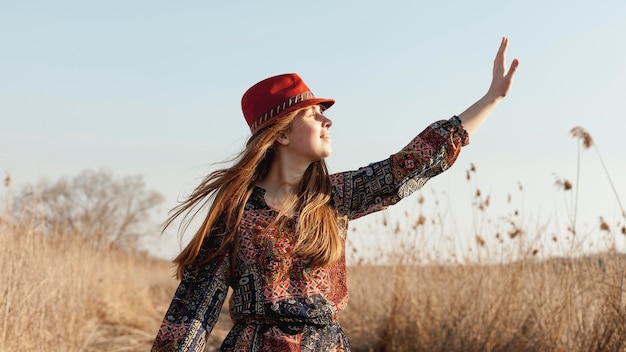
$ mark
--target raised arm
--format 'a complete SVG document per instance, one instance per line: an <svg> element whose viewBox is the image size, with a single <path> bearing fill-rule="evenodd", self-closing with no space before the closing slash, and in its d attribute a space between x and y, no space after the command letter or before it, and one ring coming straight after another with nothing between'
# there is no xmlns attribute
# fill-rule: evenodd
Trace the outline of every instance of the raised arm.
<svg viewBox="0 0 626 352"><path fill-rule="evenodd" d="M467 133L461 125L461 121L455 116L448 120L442 120L435 122L428 126L405 147L385 160L370 164L357 170L334 174L330 176L333 189L333 203L340 215L345 215L350 220L381 210L396 203L420 188L430 179L450 168L457 158L462 146L467 145L469 141Z"/></svg>
<svg viewBox="0 0 626 352"><path fill-rule="evenodd" d="M466 130L471 135L480 127L487 117L497 105L507 94L511 86L514 75L519 65L519 60L515 59L512 62L510 68L506 71L506 52L508 45L508 38L504 37L502 40L494 62L493 71L493 78L488 92L480 99L458 116Z"/></svg>

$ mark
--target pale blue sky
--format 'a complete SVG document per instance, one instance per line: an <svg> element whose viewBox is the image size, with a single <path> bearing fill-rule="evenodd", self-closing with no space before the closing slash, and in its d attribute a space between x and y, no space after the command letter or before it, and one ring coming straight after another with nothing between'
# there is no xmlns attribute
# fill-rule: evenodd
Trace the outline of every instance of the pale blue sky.
<svg viewBox="0 0 626 352"><path fill-rule="evenodd" d="M624 203L626 196L626 159L623 154L626 121L626 1L600 1L330 1L304 2L280 1L233 2L183 1L0 1L0 171L11 174L16 188L43 178L54 179L86 169L107 168L120 175L142 174L150 187L166 195L163 215L211 169L210 164L227 158L238 152L249 134L240 111L240 96L250 85L267 76L297 71L316 95L338 100L328 115L333 121L334 154L328 161L332 172L357 167L384 158L401 148L428 123L461 112L485 92L489 84L492 61L502 36L510 37L508 62L516 56L522 62L510 95L476 134L451 171L429 182L426 188L449 194L458 232L464 233L472 221L468 185L464 175L471 162L479 168L479 187L493 196L495 204L524 184L523 212L531 219L540 214L546 221L562 210L563 199L553 186L553 173L574 180L576 167L576 142L567 135L572 127L580 125L593 135ZM619 220L617 203L593 151L583 153L580 212L592 228L601 214L614 223ZM169 246L164 239L154 246ZM400 205L392 214L402 214Z"/></svg>

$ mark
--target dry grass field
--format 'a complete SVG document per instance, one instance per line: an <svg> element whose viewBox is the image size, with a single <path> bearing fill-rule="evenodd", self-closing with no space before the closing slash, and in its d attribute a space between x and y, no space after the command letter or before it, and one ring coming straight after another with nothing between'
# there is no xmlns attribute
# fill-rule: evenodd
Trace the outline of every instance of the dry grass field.
<svg viewBox="0 0 626 352"><path fill-rule="evenodd" d="M350 275L351 303L340 319L355 351L624 351L626 347L626 309L623 286L625 258L619 255L607 255L592 258L551 260L542 262L523 262L507 265L479 266L366 267L352 268Z"/></svg>
<svg viewBox="0 0 626 352"><path fill-rule="evenodd" d="M59 230L46 233L35 224L28 221L0 224L0 261L2 268L0 279L2 286L0 293L0 351L137 351L146 349L156 330L167 301L172 292L172 285L166 274L169 270L169 265L140 255L97 249L85 242L81 237Z"/></svg>
<svg viewBox="0 0 626 352"><path fill-rule="evenodd" d="M512 260L502 260L499 264L478 260L465 265L456 259L442 261L424 254L424 239L441 238L441 214L427 220L422 214L416 220L407 215L405 229L385 222L382 236L392 244L393 251L376 250L375 259L351 258L360 265L348 267L350 304L338 317L355 351L626 351L626 256L615 251L616 238L626 235L626 214L611 179L607 176L622 214L617 224L608 224L600 216L599 236L610 244L605 251L592 255L581 255L576 246L564 258L544 257L534 245L536 235L546 235L541 224L523 225L515 208L500 222L505 228L486 228L482 225L496 225L486 214L491 200L473 184L475 169L473 164L466 177L476 194L473 204L476 223L481 224L475 239L477 246L485 248L487 238L509 239ZM103 247L100 241L90 242L90 237L64 228L49 228L31 215L19 219L5 214L0 220L0 352L41 351L148 351L177 285L171 264L139 252L130 252ZM551 235L554 242L560 237L577 238L578 180L557 179L555 183L563 192L569 192L568 219L564 236ZM226 306L209 340L207 351L215 351L231 325ZM591 136L579 127L571 130L573 137L579 139L579 160L581 150L594 147ZM418 202L420 208L425 200L420 195ZM11 180L7 176L7 190Z"/></svg>
<svg viewBox="0 0 626 352"><path fill-rule="evenodd" d="M527 260L504 265L426 265L358 266L349 268L350 305L339 317L355 351L624 351L626 347L626 311L624 279L625 257L619 253L573 259ZM0 351L147 351L176 285L170 264L139 253L97 249L70 233L43 230L31 221L9 222L5 219L0 226L0 283ZM210 339L213 351L230 326L226 310Z"/></svg>
<svg viewBox="0 0 626 352"><path fill-rule="evenodd" d="M453 261L437 264L421 254L423 235L437 236L441 224L421 215L404 229L386 223L387 240L392 242L392 251L348 268L350 305L338 316L354 351L603 351L626 351L626 255L615 251L615 239L626 234L626 214L613 187L623 218L610 225L601 218L600 231L614 242L603 254L582 255L574 249L564 258L542 258L537 248L522 245L535 242L530 234L538 231L523 226L515 209L503 222L508 227L501 235L498 229L482 229L476 240L478 247L484 247L486 235L501 240L507 236L518 255L497 264L478 261L463 265ZM171 264L148 256L144 253L105 248L98 241L95 246L87 235L71 232L64 228L50 228L31 216L19 219L0 216L0 352L41 351L148 351L177 285ZM206 351L215 351L231 326L226 306L209 340ZM490 223L484 217L490 200L476 188L475 208L479 223ZM567 235L576 238L576 202L570 205ZM576 189L564 178L556 182L566 193ZM590 137L584 132L579 138L591 146ZM466 178L471 179L475 170L473 165ZM418 197L420 207L424 198Z"/></svg>

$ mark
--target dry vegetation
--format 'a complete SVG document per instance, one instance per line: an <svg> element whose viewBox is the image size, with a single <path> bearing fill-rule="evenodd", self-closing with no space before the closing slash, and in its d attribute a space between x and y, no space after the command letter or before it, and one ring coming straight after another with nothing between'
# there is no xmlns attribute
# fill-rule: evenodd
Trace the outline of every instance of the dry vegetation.
<svg viewBox="0 0 626 352"><path fill-rule="evenodd" d="M350 305L339 317L355 351L623 351L626 347L626 311L624 279L626 256L613 252L584 257L541 260L532 254L524 260L506 264L460 265L448 264L414 265L424 259L416 256L416 247L405 242L412 235L394 226L390 238L405 244L395 244L394 263L383 265L365 264L349 268ZM4 283L0 295L0 351L147 351L176 286L171 265L140 253L101 248L89 243L84 237L59 229L47 230L33 218L10 220L5 217L0 223L1 264L0 282ZM211 338L210 350L214 350L231 325L226 310ZM426 223L420 219L413 230L418 231Z"/></svg>
<svg viewBox="0 0 626 352"><path fill-rule="evenodd" d="M9 222L5 219L0 226L0 256L2 289L0 293L0 351L144 351L153 337L173 291L171 279L166 274L171 271L169 264L156 261L144 255L125 252L96 249L81 237L60 230L49 233L42 232L36 224L29 221Z"/></svg>
<svg viewBox="0 0 626 352"><path fill-rule="evenodd" d="M492 265L433 265L357 266L349 269L350 305L339 317L355 351L623 351L626 346L626 314L624 278L626 258L618 253L573 259L527 260L510 264ZM0 228L1 263L0 282L4 282L0 296L0 351L147 351L177 283L170 276L172 269L169 264L135 253L97 249L72 234L60 232L44 234L31 222L8 223L5 219ZM226 313L212 337L213 349L228 328L229 320Z"/></svg>
<svg viewBox="0 0 626 352"><path fill-rule="evenodd" d="M426 264L419 251L420 242L415 238L426 232L427 219L421 214L407 231L395 226L389 230L395 249L384 261L385 265L364 264L349 268L350 304L339 318L355 351L626 351L625 256L611 248L605 253L588 256L541 259L536 250L525 251L522 260L498 264L477 263L473 264ZM0 351L148 351L177 284L171 276L173 269L170 264L149 257L144 254L95 246L86 236L70 232L64 228L47 228L32 215L17 219L8 215L0 218L0 283ZM226 308L206 350L214 350L230 326ZM530 229L523 228L514 213L504 222L510 225L506 238L515 239L528 235ZM476 209L480 212L489 206L489 198L476 191ZM611 236L626 235L623 223L611 225L615 232ZM566 232L576 235L575 211ZM561 180L557 183L566 191L573 189L570 181ZM477 246L485 246L485 239L476 233ZM602 221L600 231L610 232L609 225Z"/></svg>
<svg viewBox="0 0 626 352"><path fill-rule="evenodd" d="M623 351L626 347L626 314L623 283L626 258L619 255L606 255L592 258L578 259L558 259L539 262L526 261L507 265L477 266L363 267L352 268L350 274L351 303L340 319L355 351Z"/></svg>

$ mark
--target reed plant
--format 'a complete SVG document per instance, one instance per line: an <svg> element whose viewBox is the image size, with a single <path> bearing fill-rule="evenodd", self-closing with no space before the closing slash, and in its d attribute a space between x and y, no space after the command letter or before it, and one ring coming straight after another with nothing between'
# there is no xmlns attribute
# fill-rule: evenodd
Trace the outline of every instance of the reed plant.
<svg viewBox="0 0 626 352"><path fill-rule="evenodd" d="M163 313L175 287L175 281L170 276L172 268L168 263L149 257L145 253L98 248L84 240L84 236L66 232L62 229L46 229L34 218L10 218L5 215L0 223L0 262L2 266L0 273L0 351L146 351L153 338Z"/></svg>
<svg viewBox="0 0 626 352"><path fill-rule="evenodd" d="M481 265L433 265L381 267L356 266L349 269L350 304L340 319L355 351L623 351L626 346L626 308L624 300L624 268L626 257L618 254L604 254L591 257L520 261L507 264Z"/></svg>
<svg viewBox="0 0 626 352"><path fill-rule="evenodd" d="M437 193L416 195L416 210L402 222L382 216L379 230L390 244L391 251L380 249L365 256L352 246L348 247L353 265L348 268L350 304L338 317L355 351L624 351L626 347L626 257L613 248L590 255L573 250L578 246L571 245L567 257L544 256L536 238L546 235L544 226L523 216L523 210L511 205L504 216L491 217L491 196L480 191L476 179L476 167L472 164L467 171L468 187L474 196L472 207L474 222L464 235L473 239L474 260L456 256L443 244L435 243L441 251L432 251L434 240L448 237L450 229L445 223L445 206ZM0 351L148 351L177 285L172 264L135 250L122 250L94 245L83 236L62 227L48 227L30 211L21 216L5 211L0 219ZM210 338L206 351L215 351L231 326L226 304L223 313ZM609 223L602 218L596 230L613 237L626 235L624 222ZM568 224L571 242L576 240L576 196L571 196ZM561 178L556 180L560 192L574 192L580 183ZM11 206L10 179L7 175L5 209ZM578 130L573 135L584 143L586 134ZM494 260L493 245L503 247ZM552 235L552 242L564 241L560 235ZM435 205L426 211L428 201ZM613 186L621 210L621 202Z"/></svg>
<svg viewBox="0 0 626 352"><path fill-rule="evenodd" d="M573 183L565 178L557 179L558 192L570 193L567 227L561 230L572 236L552 235L549 239L565 248L564 256L552 256L545 252L539 239L546 238L547 224L524 221L524 210L512 205L515 195L508 195L506 214L495 217L490 216L491 197L480 190L476 181L476 167L472 164L467 171L468 188L474 196L472 204L473 226L466 235L475 240L473 257L459 258L445 248L454 248L456 243L440 246L438 251L424 251L432 237L448 238L443 221L446 212L436 194L431 194L431 213L427 214L424 194L417 195L417 205L406 223L394 222L384 215L377 232L390 243L387 250L365 258L352 250L352 261L361 264L349 268L348 280L351 302L340 318L354 351L626 351L626 316L625 255L616 251L614 238L626 235L624 210L607 168L596 146L596 151L622 213L622 219L611 225L601 216L595 232L605 234L610 241L603 251L590 254L583 249L577 226L579 175ZM579 126L570 131L578 143L577 171L580 167L580 152L595 146L590 134ZM523 196L523 187L519 183L518 193Z"/></svg>

